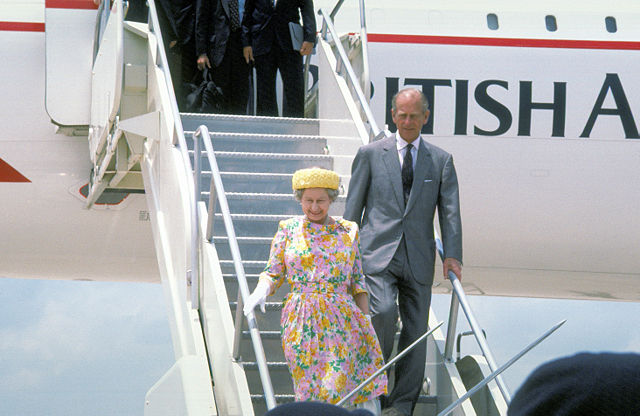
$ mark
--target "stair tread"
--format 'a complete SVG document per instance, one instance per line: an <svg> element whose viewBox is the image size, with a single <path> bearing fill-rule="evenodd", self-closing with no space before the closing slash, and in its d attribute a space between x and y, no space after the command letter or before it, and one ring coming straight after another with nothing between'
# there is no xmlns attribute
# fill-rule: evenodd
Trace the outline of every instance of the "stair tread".
<svg viewBox="0 0 640 416"><path fill-rule="evenodd" d="M270 176L274 177L291 178L293 177L293 173L284 173L262 172L241 172L221 171L221 176L257 176L263 176L267 177ZM203 171L204 174L206 172L211 173L211 171Z"/></svg>
<svg viewBox="0 0 640 416"><path fill-rule="evenodd" d="M296 400L295 399L295 395L293 394L274 394L274 398L275 398L277 402L292 401ZM251 398L255 403L255 401L264 400L264 394L250 394Z"/></svg>
<svg viewBox="0 0 640 416"><path fill-rule="evenodd" d="M267 221L272 221L280 219L286 219L291 217L291 215L281 214L283 215L277 214L235 214L231 213L231 219L249 219ZM214 216L222 218L222 214L217 212Z"/></svg>
<svg viewBox="0 0 640 416"><path fill-rule="evenodd" d="M278 140L293 140L297 141L304 140L315 141L313 140L322 141L328 139L361 140L357 138L346 136L317 135L307 134L288 134L266 133L255 133L249 132L245 133L239 132L220 132L210 131L210 136L215 138L216 137L223 138L227 137L237 139L243 139L260 138ZM193 135L195 131L185 131L185 134L189 134Z"/></svg>
<svg viewBox="0 0 640 416"><path fill-rule="evenodd" d="M292 122L296 122L300 124L318 124L321 122L350 123L350 120L344 119L327 119L305 118L262 116L244 115L220 114L196 113L181 112L180 117L188 119L215 120L235 120L266 121L276 122L282 124L289 124Z"/></svg>
<svg viewBox="0 0 640 416"><path fill-rule="evenodd" d="M281 332L278 330L260 330L260 332L261 338L272 339L278 339L278 341L281 337ZM251 334L250 335L250 331L246 330L241 332L244 339L250 338Z"/></svg>
<svg viewBox="0 0 640 416"><path fill-rule="evenodd" d="M256 243L269 242L269 244L272 240L272 237L236 237L236 240L240 242L249 243ZM229 236L214 236L213 240L227 241L229 240Z"/></svg>
<svg viewBox="0 0 640 416"><path fill-rule="evenodd" d="M293 177L293 173L264 172L240 171L221 171L221 176L225 177L226 176L231 177L235 176L239 177L246 176L252 176L280 178L284 178L289 179ZM345 175L338 175L342 178L348 179L351 176ZM204 174L206 173L211 174L211 170L203 170L202 173Z"/></svg>
<svg viewBox="0 0 640 416"><path fill-rule="evenodd" d="M246 192L225 192L227 199L254 199L277 200L287 200L296 201L294 195L291 193L268 193ZM337 200L346 200L346 196L340 195ZM207 191L203 191L202 194L206 195L210 193Z"/></svg>
<svg viewBox="0 0 640 416"><path fill-rule="evenodd" d="M241 260L242 264L265 264L268 262L265 260ZM234 261L230 259L220 259L220 263L229 264L234 264Z"/></svg>
<svg viewBox="0 0 640 416"><path fill-rule="evenodd" d="M282 302L265 302L265 309L268 311L278 311L282 309ZM232 310L233 309L237 307L237 301L230 301L229 304Z"/></svg>
<svg viewBox="0 0 640 416"><path fill-rule="evenodd" d="M266 363L268 367L286 367L287 363L284 361L267 361ZM257 362L253 361L243 361L241 362L244 367L249 367L253 368L258 366Z"/></svg>
<svg viewBox="0 0 640 416"><path fill-rule="evenodd" d="M235 273L223 273L223 277L226 278L234 278L235 280L236 276ZM259 276L259 274L245 274L245 277L248 278L258 278Z"/></svg>
<svg viewBox="0 0 640 416"><path fill-rule="evenodd" d="M256 152L245 152L223 151L214 151L216 157L223 156L232 156L240 158L253 158L276 159L325 159L329 160L334 158L336 156L328 155L310 154L288 153L278 153Z"/></svg>
<svg viewBox="0 0 640 416"><path fill-rule="evenodd" d="M222 114L204 113L180 113L180 116L186 118L200 119L231 120L242 120L263 121L267 120L269 121L282 122L282 124L286 124L292 121L297 121L304 122L308 124L314 124L319 122L319 119L283 117L265 116L242 115Z"/></svg>

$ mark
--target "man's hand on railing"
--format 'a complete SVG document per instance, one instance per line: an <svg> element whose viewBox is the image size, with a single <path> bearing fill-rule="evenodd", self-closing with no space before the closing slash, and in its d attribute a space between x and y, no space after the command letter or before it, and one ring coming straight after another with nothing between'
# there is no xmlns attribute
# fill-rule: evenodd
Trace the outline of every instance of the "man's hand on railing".
<svg viewBox="0 0 640 416"><path fill-rule="evenodd" d="M244 305L243 310L245 317L258 305L260 305L261 311L265 314L265 304L267 296L271 293L271 285L268 281L264 279L260 279L255 289L251 294Z"/></svg>
<svg viewBox="0 0 640 416"><path fill-rule="evenodd" d="M460 262L454 258L445 258L443 264L443 274L445 279L448 279L448 274L451 270L457 277L460 281L462 278L462 270Z"/></svg>

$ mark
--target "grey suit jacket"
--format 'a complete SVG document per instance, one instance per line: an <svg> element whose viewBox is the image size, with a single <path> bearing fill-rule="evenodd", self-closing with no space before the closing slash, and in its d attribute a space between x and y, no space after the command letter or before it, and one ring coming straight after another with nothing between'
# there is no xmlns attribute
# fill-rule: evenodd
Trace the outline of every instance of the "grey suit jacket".
<svg viewBox="0 0 640 416"><path fill-rule="evenodd" d="M406 208L404 202L401 175L401 168L396 145L396 139L394 135L360 148L353 162L344 218L355 222L361 227L361 250L365 275L378 273L387 267L397 249L403 235L406 239L409 262L414 278L424 285L432 285L435 259L435 244L433 231L434 211L438 210L445 257L453 257L462 262L462 236L457 177L451 154L420 139L411 193Z"/></svg>

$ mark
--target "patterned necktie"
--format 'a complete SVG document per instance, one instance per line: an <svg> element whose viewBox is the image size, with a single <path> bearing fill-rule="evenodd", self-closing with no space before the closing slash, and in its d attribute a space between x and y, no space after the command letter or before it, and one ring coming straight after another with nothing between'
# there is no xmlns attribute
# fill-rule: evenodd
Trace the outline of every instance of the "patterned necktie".
<svg viewBox="0 0 640 416"><path fill-rule="evenodd" d="M403 187L404 201L406 206L409 197L413 180L413 160L411 151L413 147L411 143L406 146L406 149L401 172Z"/></svg>
<svg viewBox="0 0 640 416"><path fill-rule="evenodd" d="M237 30L240 26L239 11L238 0L229 0L230 23L231 30L233 31Z"/></svg>

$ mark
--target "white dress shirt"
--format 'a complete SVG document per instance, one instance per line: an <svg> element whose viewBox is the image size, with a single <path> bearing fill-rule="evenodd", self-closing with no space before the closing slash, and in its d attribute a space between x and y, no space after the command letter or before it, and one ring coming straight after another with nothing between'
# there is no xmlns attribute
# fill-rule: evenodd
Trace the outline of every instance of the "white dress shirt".
<svg viewBox="0 0 640 416"><path fill-rule="evenodd" d="M401 167L402 167L408 144L408 142L401 138L399 134L396 134L396 145L400 162ZM412 142L412 148L411 152L413 165L412 168L415 173L417 159L418 149L419 144L422 139L420 135L417 139Z"/></svg>

